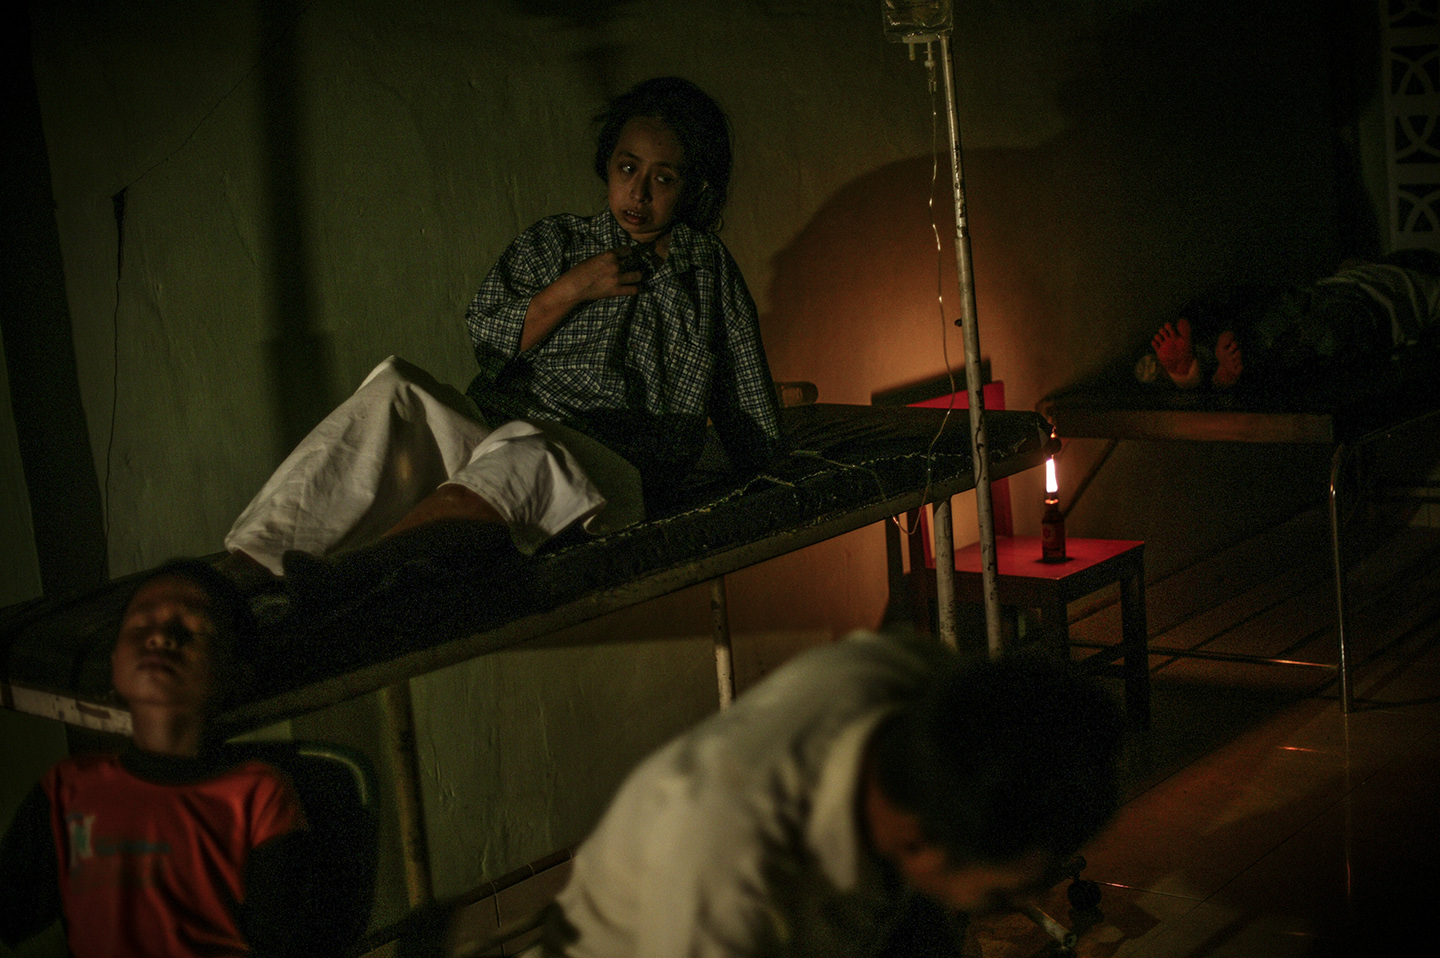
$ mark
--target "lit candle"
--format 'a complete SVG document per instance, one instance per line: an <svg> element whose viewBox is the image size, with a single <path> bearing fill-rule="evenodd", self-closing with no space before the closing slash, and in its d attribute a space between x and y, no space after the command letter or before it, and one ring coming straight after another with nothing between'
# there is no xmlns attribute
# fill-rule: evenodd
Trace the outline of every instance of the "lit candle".
<svg viewBox="0 0 1440 958"><path fill-rule="evenodd" d="M1046 461L1046 491L1045 508L1042 518L1041 528L1042 562L1061 562L1067 559L1065 539L1064 517L1059 508L1058 483L1054 458L1050 457Z"/></svg>

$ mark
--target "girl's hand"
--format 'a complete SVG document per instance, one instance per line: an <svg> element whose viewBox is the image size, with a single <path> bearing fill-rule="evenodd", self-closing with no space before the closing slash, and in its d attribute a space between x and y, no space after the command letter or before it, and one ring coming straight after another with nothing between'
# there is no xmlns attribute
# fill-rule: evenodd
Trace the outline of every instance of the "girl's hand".
<svg viewBox="0 0 1440 958"><path fill-rule="evenodd" d="M555 285L564 287L574 305L588 301L637 294L642 275L632 247L618 247L582 261L558 278Z"/></svg>
<svg viewBox="0 0 1440 958"><path fill-rule="evenodd" d="M527 350L547 337L575 308L588 301L624 296L637 295L643 274L639 268L642 261L635 247L617 247L580 262L557 278L554 282L532 298L528 307L521 339L521 351Z"/></svg>

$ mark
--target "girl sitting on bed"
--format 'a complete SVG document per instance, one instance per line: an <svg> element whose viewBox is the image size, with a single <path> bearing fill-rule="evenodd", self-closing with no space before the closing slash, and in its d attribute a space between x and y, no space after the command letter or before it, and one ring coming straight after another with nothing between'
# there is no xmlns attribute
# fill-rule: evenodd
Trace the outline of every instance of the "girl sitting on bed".
<svg viewBox="0 0 1440 958"><path fill-rule="evenodd" d="M1433 346L1440 313L1440 255L1430 250L1404 250L1377 261L1347 259L1335 273L1308 287L1242 286L1201 298L1184 308L1176 323L1166 322L1152 339L1154 355L1143 358L1136 370L1139 380L1153 381L1163 372L1178 388L1232 388L1243 383L1268 390L1359 383L1379 373L1387 362L1403 353Z"/></svg>
<svg viewBox="0 0 1440 958"><path fill-rule="evenodd" d="M666 76L642 82L609 103L601 121L593 168L607 187L608 207L596 216L555 215L530 226L502 255L467 310L466 322L480 370L465 396L393 356L374 370L358 390L299 444L237 520L224 542L230 554L220 566L250 588L262 588L284 575L292 592L346 594L369 589L394 564L412 529L447 536L447 548L532 550L575 523L597 533L619 528L642 517L641 493L653 500L685 477L699 459L709 419L734 465L756 470L780 449L777 401L759 334L756 308L736 264L715 233L728 192L732 160L728 119L713 99L687 80Z"/></svg>

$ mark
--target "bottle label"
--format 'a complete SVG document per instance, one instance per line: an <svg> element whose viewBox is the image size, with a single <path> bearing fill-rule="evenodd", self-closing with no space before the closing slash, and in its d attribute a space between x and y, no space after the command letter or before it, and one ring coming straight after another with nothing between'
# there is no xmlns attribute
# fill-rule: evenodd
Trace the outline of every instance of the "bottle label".
<svg viewBox="0 0 1440 958"><path fill-rule="evenodd" d="M1065 531L1062 522L1042 522L1042 558L1065 558Z"/></svg>

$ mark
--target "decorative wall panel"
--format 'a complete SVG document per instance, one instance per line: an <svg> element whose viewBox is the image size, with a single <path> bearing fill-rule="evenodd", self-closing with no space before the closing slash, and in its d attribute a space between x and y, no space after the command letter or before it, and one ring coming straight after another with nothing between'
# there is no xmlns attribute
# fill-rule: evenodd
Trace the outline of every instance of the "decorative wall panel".
<svg viewBox="0 0 1440 958"><path fill-rule="evenodd" d="M1389 245L1392 250L1421 247L1440 250L1440 0L1380 0L1382 35L1382 77L1385 100L1389 205Z"/></svg>

